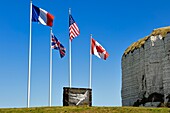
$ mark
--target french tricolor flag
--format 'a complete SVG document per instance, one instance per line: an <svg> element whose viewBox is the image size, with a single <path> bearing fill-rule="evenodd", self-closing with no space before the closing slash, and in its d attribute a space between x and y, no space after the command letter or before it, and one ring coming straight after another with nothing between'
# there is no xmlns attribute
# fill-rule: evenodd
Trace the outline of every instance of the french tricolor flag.
<svg viewBox="0 0 170 113"><path fill-rule="evenodd" d="M54 16L43 9L40 8L34 5L32 5L32 22L38 22L42 24L47 26L51 26L52 28L53 24Z"/></svg>

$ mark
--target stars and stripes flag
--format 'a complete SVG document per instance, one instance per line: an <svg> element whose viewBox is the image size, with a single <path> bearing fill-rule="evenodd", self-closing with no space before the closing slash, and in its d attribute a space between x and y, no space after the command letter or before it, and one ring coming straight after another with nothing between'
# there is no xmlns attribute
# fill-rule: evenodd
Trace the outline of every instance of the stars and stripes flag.
<svg viewBox="0 0 170 113"><path fill-rule="evenodd" d="M54 34L51 34L52 38L52 45L51 45L53 49L59 50L60 54L60 57L63 58L65 56L66 50L65 48L55 36Z"/></svg>
<svg viewBox="0 0 170 113"><path fill-rule="evenodd" d="M32 22L38 22L44 25L52 27L53 25L54 16L43 9L36 6L32 4Z"/></svg>
<svg viewBox="0 0 170 113"><path fill-rule="evenodd" d="M109 54L108 53L97 41L92 38L91 39L91 54L96 55L96 56L105 60L108 58Z"/></svg>
<svg viewBox="0 0 170 113"><path fill-rule="evenodd" d="M71 14L69 16L69 32L70 40L74 39L76 37L80 34L80 31L78 27Z"/></svg>

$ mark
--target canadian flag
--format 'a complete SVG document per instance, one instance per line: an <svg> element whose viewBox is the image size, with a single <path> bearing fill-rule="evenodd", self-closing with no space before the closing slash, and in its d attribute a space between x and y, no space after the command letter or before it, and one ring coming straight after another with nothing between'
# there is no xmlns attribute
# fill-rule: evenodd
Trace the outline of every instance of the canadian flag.
<svg viewBox="0 0 170 113"><path fill-rule="evenodd" d="M96 55L96 56L105 60L108 58L109 54L108 53L97 41L92 38L91 39L91 54Z"/></svg>

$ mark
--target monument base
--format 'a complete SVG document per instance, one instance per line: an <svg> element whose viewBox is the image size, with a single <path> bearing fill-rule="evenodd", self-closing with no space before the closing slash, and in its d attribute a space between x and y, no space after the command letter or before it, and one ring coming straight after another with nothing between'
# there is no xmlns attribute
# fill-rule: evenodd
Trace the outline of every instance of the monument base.
<svg viewBox="0 0 170 113"><path fill-rule="evenodd" d="M86 88L76 88L64 87L63 90L63 106L92 106L92 89Z"/></svg>

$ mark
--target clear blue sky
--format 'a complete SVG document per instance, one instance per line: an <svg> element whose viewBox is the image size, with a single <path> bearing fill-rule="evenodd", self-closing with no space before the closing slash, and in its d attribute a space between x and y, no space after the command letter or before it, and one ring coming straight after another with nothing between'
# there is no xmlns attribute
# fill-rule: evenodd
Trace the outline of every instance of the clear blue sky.
<svg viewBox="0 0 170 113"><path fill-rule="evenodd" d="M141 0L143 1L129 0L120 1L112 0L38 0L40 1L33 0L33 4L46 10L55 16L53 30L53 32L67 49L66 56L61 60L57 51L53 51L53 72L52 105L55 106L62 106L63 95L63 87L69 86L68 81L69 70L68 63L68 37L68 9L72 8L72 15L79 27L81 32L79 37L75 38L72 42L72 86L85 88L88 87L89 73L89 62L90 34L93 34L93 38L97 40L108 52L110 54L109 58L105 61L94 56L93 57L92 82L93 96L93 106L121 106L121 58L124 51L129 45L150 33L153 29L170 25L170 0ZM27 107L27 87L28 65L29 29L29 0L2 0L0 6L1 13L0 24L1 22L0 29L0 108L9 107ZM50 36L49 38L50 28L33 22L32 31L32 63L31 86L31 100L30 107L41 106L48 106L49 80L49 58Z"/></svg>

